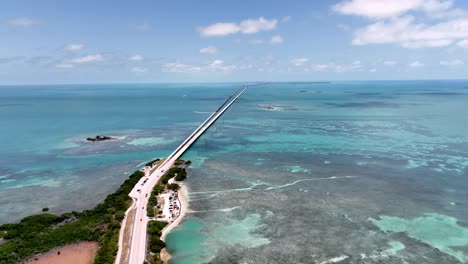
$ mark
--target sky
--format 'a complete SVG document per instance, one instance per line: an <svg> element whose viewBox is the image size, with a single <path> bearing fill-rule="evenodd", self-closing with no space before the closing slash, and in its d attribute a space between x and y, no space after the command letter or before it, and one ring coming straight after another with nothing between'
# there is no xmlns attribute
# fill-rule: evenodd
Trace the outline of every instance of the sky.
<svg viewBox="0 0 468 264"><path fill-rule="evenodd" d="M464 0L288 0L250 0L226 1L200 0L171 1L143 0L139 1L109 0L94 1L6 0L0 2L0 85L11 84L110 83L288 81L467 79L468 72L468 1Z"/></svg>

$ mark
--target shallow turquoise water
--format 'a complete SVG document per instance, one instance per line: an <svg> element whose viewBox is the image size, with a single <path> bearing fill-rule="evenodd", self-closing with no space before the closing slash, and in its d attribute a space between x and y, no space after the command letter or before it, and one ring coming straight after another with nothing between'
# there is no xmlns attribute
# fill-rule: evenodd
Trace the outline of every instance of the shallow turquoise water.
<svg viewBox="0 0 468 264"><path fill-rule="evenodd" d="M463 243L444 243L459 239L455 236L437 240L433 237L448 235L431 231L439 224L444 228L446 221L431 221L430 227L414 233L408 227L406 233L380 228L388 218L409 226L416 220L426 224L427 216L437 214L443 219L455 219L457 231L468 228L468 179L468 81L416 81L411 82L352 82L272 84L251 87L214 126L207 131L184 156L193 161L187 181L191 210L181 225L167 236L168 251L173 255L172 263L318 263L341 259L347 263L459 263L468 259L468 246ZM2 222L13 221L48 206L55 212L88 208L99 202L125 179L127 174L149 159L167 155L240 84L201 84L159 85L49 86L0 87L0 117L3 124L0 132L3 138L0 148L0 218ZM82 140L97 134L117 135L118 140L93 144ZM433 235L429 241L420 233Z"/></svg>

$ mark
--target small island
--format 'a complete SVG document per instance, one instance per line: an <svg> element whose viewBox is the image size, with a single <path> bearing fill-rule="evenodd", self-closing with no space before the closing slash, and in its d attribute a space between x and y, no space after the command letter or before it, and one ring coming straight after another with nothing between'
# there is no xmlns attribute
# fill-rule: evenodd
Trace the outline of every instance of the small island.
<svg viewBox="0 0 468 264"><path fill-rule="evenodd" d="M258 104L257 106L264 110L273 111L281 110L281 108L280 107L269 104Z"/></svg>
<svg viewBox="0 0 468 264"><path fill-rule="evenodd" d="M86 138L87 141L96 142L109 140L113 140L114 138L110 136L104 136L98 135L94 137L90 137Z"/></svg>

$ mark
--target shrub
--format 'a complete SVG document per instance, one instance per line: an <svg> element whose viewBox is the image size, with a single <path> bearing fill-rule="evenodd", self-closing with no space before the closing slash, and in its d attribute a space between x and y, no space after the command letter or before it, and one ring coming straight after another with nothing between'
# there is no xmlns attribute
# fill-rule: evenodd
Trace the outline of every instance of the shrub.
<svg viewBox="0 0 468 264"><path fill-rule="evenodd" d="M147 163L145 166L151 166L156 162L160 160L159 158L154 160L153 160Z"/></svg>
<svg viewBox="0 0 468 264"><path fill-rule="evenodd" d="M168 184L167 187L169 190L176 191L180 189L180 186L178 184L174 183L170 184Z"/></svg>

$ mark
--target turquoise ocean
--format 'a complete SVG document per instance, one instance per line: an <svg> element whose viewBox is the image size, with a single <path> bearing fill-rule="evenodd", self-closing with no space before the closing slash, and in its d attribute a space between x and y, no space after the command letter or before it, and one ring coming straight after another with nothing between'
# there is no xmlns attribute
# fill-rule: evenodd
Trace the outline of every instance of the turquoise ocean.
<svg viewBox="0 0 468 264"><path fill-rule="evenodd" d="M355 82L275 83L251 86L242 96L183 156L193 162L186 182L189 193L189 211L181 224L167 236L167 249L172 255L172 263L468 263L468 81L391 81ZM208 84L153 84L0 86L0 223L14 222L28 215L39 213L44 206L55 213L92 208L119 186L129 174L153 158L167 156L201 122L242 84L238 83L212 83ZM85 138L97 135L113 135L116 140L101 142L87 142Z"/></svg>

